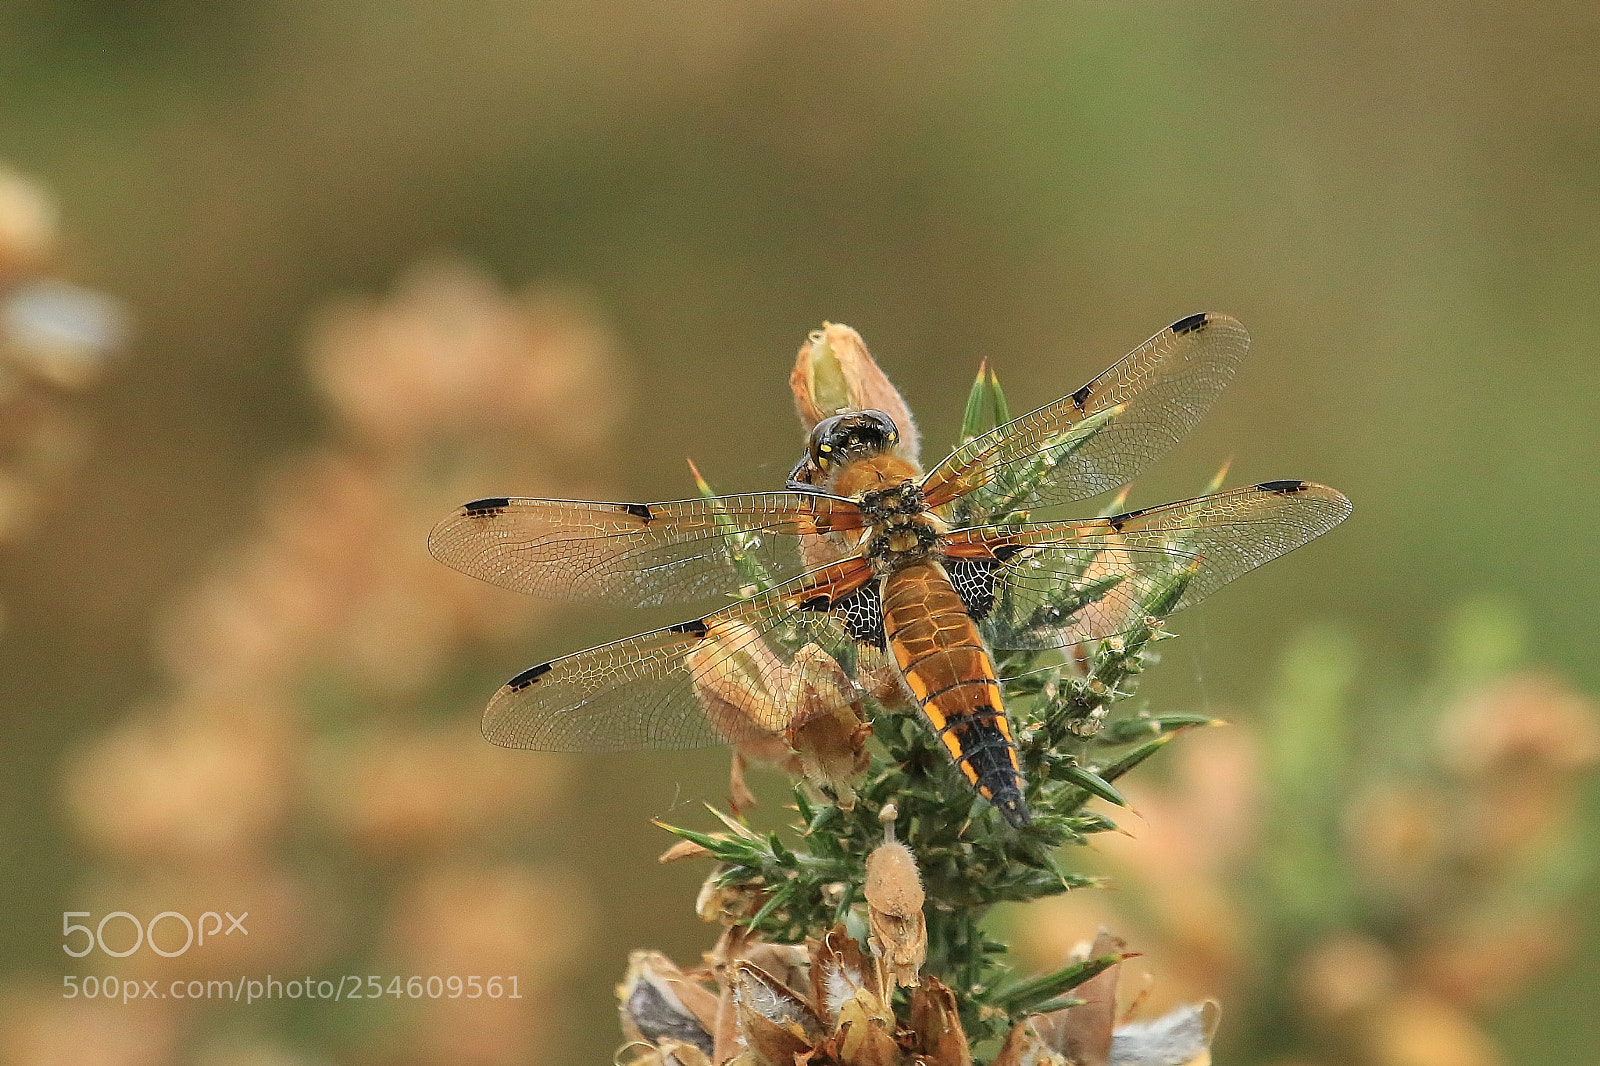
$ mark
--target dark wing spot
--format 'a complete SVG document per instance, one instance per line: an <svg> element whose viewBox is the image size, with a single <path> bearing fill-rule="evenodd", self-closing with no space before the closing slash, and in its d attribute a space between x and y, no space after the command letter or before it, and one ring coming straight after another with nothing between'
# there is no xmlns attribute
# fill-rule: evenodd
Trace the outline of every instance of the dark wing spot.
<svg viewBox="0 0 1600 1066"><path fill-rule="evenodd" d="M1304 491L1307 487L1307 483L1300 480L1280 480L1260 483L1255 486L1259 490L1286 495L1295 494Z"/></svg>
<svg viewBox="0 0 1600 1066"><path fill-rule="evenodd" d="M992 550L992 554L995 559L1002 563L1008 562L1024 549L1024 545L1009 544L998 546Z"/></svg>
<svg viewBox="0 0 1600 1066"><path fill-rule="evenodd" d="M511 689L516 692L524 689L553 668L551 663L545 663L530 668L513 677L506 685Z"/></svg>
<svg viewBox="0 0 1600 1066"><path fill-rule="evenodd" d="M1170 329L1176 334L1180 335L1201 330L1206 326L1208 318L1207 313L1198 313L1181 319L1171 325Z"/></svg>
<svg viewBox="0 0 1600 1066"><path fill-rule="evenodd" d="M1150 508L1141 508L1111 517L1106 520L1116 532L1120 533L1128 521L1135 519L1147 513Z"/></svg>
<svg viewBox="0 0 1600 1066"><path fill-rule="evenodd" d="M1081 410L1085 407L1086 402L1092 391L1091 385L1087 384L1073 393L1070 398L1076 407Z"/></svg>
<svg viewBox="0 0 1600 1066"><path fill-rule="evenodd" d="M709 629L703 619L696 619L668 627L670 632L688 634L702 639Z"/></svg>
<svg viewBox="0 0 1600 1066"><path fill-rule="evenodd" d="M811 611L825 611L830 609L832 605L832 599L828 594L824 593L799 603L799 609Z"/></svg>
<svg viewBox="0 0 1600 1066"><path fill-rule="evenodd" d="M485 517L501 514L509 504L509 497L497 497L495 498L485 498L472 501L464 505L463 510L470 517Z"/></svg>
<svg viewBox="0 0 1600 1066"><path fill-rule="evenodd" d="M652 519L653 515L648 505L634 503L622 505L622 509L627 513L647 523Z"/></svg>

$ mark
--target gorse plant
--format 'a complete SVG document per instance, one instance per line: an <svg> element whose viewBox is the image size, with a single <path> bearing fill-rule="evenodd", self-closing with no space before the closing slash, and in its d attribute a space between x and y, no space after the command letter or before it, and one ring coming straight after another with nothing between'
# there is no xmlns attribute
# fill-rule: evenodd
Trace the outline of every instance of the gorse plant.
<svg viewBox="0 0 1600 1066"><path fill-rule="evenodd" d="M926 722L908 712L895 686L863 692L799 677L808 630L786 635L796 665L782 678L796 682L811 702L789 696L791 708L833 726L821 732L790 728L787 746L743 744L735 758L733 813L712 809L714 828L663 826L682 840L666 858L708 858L715 863L698 905L702 918L720 923L724 933L701 967L685 972L655 953L637 953L619 995L633 1063L736 1066L954 1064L1207 1064L1216 1009L1196 1004L1149 1023L1116 1025L1115 981L1127 951L1106 932L1049 974L1022 974L985 924L996 903L1024 903L1098 883L1066 862L1066 850L1118 826L1090 802L1126 806L1116 782L1189 728L1215 724L1207 715L1119 712L1169 636L1166 624L1198 570L1199 555L1186 552L1181 528L1170 535L1173 566L1129 592L1126 566L1106 565L1106 556L1130 550L1112 537L1031 585L1025 598L998 588L985 618L993 630L1022 630L1082 616L1119 590L1125 623L1114 637L1069 646L994 650L1031 818L1015 828L972 785ZM952 520L962 526L1026 521L1036 485L1111 422L1116 411L1086 418L1065 435L959 500ZM816 381L836 388L832 409L898 403L899 397L843 395L850 381L867 379L865 348L841 354L831 326L827 345L814 338L792 380L804 420ZM778 764L794 775L792 819L780 829L756 829L748 819L742 768L746 756ZM958 448L1012 418L994 373L981 369L969 395ZM755 536L724 526L726 548L751 598L772 589ZM705 685L707 706L720 698L715 685ZM718 498L695 470L702 496ZM843 641L831 657L850 654Z"/></svg>

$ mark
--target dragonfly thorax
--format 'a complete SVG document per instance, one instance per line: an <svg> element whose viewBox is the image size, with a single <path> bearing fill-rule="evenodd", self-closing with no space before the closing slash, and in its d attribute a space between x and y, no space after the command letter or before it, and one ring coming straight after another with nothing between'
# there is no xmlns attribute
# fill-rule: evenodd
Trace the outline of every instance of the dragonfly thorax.
<svg viewBox="0 0 1600 1066"><path fill-rule="evenodd" d="M866 554L880 574L925 558L937 548L943 525L925 506L923 493L917 481L909 479L892 488L867 492L860 497L859 506L869 521Z"/></svg>

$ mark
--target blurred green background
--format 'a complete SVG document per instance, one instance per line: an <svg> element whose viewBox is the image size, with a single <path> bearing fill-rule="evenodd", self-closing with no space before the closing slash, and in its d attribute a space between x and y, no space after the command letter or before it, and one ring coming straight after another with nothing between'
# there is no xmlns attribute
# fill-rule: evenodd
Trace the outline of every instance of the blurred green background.
<svg viewBox="0 0 1600 1066"><path fill-rule="evenodd" d="M57 923L99 860L66 823L60 761L162 688L151 636L161 611L253 526L265 476L327 438L327 415L303 369L308 326L332 297L383 294L419 259L464 255L510 286L547 279L584 290L617 339L624 412L596 481L621 498L668 499L690 494L687 455L724 491L776 486L798 453L786 378L796 345L824 318L856 326L919 414L930 458L952 441L973 368L988 358L1020 410L1070 391L1167 322L1202 308L1229 311L1252 329L1253 356L1193 439L1134 486L1135 507L1188 494L1232 456L1231 484L1298 476L1338 486L1356 502L1347 525L1189 614L1145 694L1177 711L1258 703L1289 633L1316 619L1346 624L1384 675L1417 676L1446 610L1476 592L1503 594L1529 617L1536 658L1590 693L1600 687L1593 642L1600 402L1600 9L1585 3L1102 4L544 3L18 0L0 9L0 157L51 188L65 213L61 272L124 301L139 323L132 351L83 402L93 448L59 507L0 557L4 872L0 879L0 960L12 975L61 973ZM690 961L709 939L689 911L699 871L654 865L663 838L646 820L723 790L723 761L713 755L593 760L570 772L538 845L591 895L590 935L560 992L561 1036L540 1062L605 1062L619 1041L610 994L631 946L658 946ZM1581 950L1493 1024L1518 1063L1588 1064L1600 1042L1600 942L1591 924ZM641 628L651 618L575 609L561 627L463 683L474 701L507 669Z"/></svg>

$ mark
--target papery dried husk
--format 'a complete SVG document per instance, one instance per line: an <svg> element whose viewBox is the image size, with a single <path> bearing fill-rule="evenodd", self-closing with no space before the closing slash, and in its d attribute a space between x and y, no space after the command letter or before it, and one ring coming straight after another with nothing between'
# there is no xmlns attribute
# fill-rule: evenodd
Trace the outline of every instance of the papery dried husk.
<svg viewBox="0 0 1600 1066"><path fill-rule="evenodd" d="M927 1066L971 1066L972 1060L969 1045L961 1023L954 993L936 978L927 977L911 992L910 1025L912 1032L912 1048Z"/></svg>
<svg viewBox="0 0 1600 1066"><path fill-rule="evenodd" d="M804 946L777 944L754 938L743 948L740 958L759 968L766 974L778 980L785 988L803 1000L808 994L808 957Z"/></svg>
<svg viewBox="0 0 1600 1066"><path fill-rule="evenodd" d="M824 1030L820 1020L808 1004L782 981L752 963L741 960L734 963L732 972L733 1000L740 1035L746 1048L762 1066L793 1066L796 1057L809 1052L823 1035Z"/></svg>
<svg viewBox="0 0 1600 1066"><path fill-rule="evenodd" d="M853 781L866 771L868 760L864 742L871 733L860 704L861 693L835 660L814 642L803 646L786 665L752 627L738 621L714 626L703 643L686 657L702 707L720 733L734 742L739 754L777 767L837 796L841 806L848 810L854 803ZM753 803L753 797L743 785L741 768L736 764L729 781L737 806Z"/></svg>
<svg viewBox="0 0 1600 1066"><path fill-rule="evenodd" d="M665 864L673 863L689 859L709 857L711 852L703 846L693 841L687 840L680 840L665 850L658 858L658 863Z"/></svg>
<svg viewBox="0 0 1600 1066"><path fill-rule="evenodd" d="M858 941L847 933L844 924L838 924L819 940L807 939L807 954L809 958L808 979L812 1006L828 1027L837 1027L841 1011L863 991L868 992L881 1003L887 1003L888 995L879 965L863 951Z"/></svg>
<svg viewBox="0 0 1600 1066"><path fill-rule="evenodd" d="M864 891L869 907L870 943L883 959L900 986L917 985L919 970L926 958L927 934L923 908L925 897L914 858L908 848L896 842L887 842L874 849L867 859Z"/></svg>
<svg viewBox="0 0 1600 1066"><path fill-rule="evenodd" d="M627 973L617 992L624 1033L632 1040L642 1040L662 1048L674 1043L692 1045L709 1057L713 1049L712 1030L716 1021L718 1002L715 994L698 982L690 978L667 957L658 952L637 951L631 954Z"/></svg>
<svg viewBox="0 0 1600 1066"><path fill-rule="evenodd" d="M658 1045L642 1042L634 1042L618 1051L616 1061L623 1066L713 1066L713 1059L695 1045L668 1041ZM622 1059L621 1055L632 1053L632 1058Z"/></svg>
<svg viewBox="0 0 1600 1066"><path fill-rule="evenodd" d="M732 927L747 923L763 906L768 895L761 886L747 883L728 885L721 884L719 878L726 868L720 865L709 873L696 899L696 914L704 921Z"/></svg>
<svg viewBox="0 0 1600 1066"><path fill-rule="evenodd" d="M991 1061L990 1066L1072 1066L1065 1057L1050 1049L1026 1021L1013 1026L997 1056Z"/></svg>
<svg viewBox="0 0 1600 1066"><path fill-rule="evenodd" d="M695 691L715 729L753 757L771 762L774 753L786 750L780 735L790 716L781 703L789 683L789 670L755 629L744 622L722 622L712 626L698 646L683 657L693 674Z"/></svg>
<svg viewBox="0 0 1600 1066"><path fill-rule="evenodd" d="M821 1045L822 1054L844 1066L893 1066L901 1061L900 1050L894 1036L895 1028L893 1016L864 989L841 1012L838 1029Z"/></svg>
<svg viewBox="0 0 1600 1066"><path fill-rule="evenodd" d="M791 714L784 738L797 754L804 774L813 786L833 793L841 810L853 809L856 797L851 783L867 771L869 759L865 744L872 731L866 720L854 685L836 661L816 644L807 644L796 654L790 673L790 688L787 699Z"/></svg>

